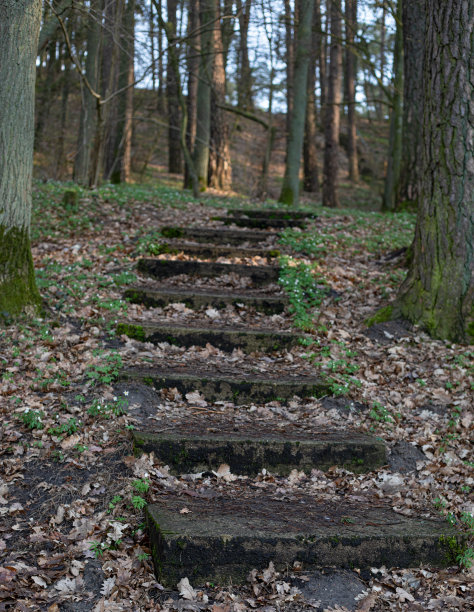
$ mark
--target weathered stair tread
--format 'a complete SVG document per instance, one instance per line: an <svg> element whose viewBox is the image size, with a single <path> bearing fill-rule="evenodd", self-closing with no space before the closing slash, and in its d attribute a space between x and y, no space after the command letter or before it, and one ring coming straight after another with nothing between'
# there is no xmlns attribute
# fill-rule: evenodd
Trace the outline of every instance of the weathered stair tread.
<svg viewBox="0 0 474 612"><path fill-rule="evenodd" d="M134 447L148 453L153 452L158 459L169 466L176 474L217 470L222 463L228 464L233 474L257 475L263 468L281 475L288 475L293 469L302 470L309 474L312 469L326 470L333 466L343 467L357 473L369 471L380 467L386 463L386 449L384 443L378 439L355 432L338 433L324 432L309 437L296 439L276 433L257 437L254 432L240 431L231 435L208 434L204 435L184 435L180 433L158 433L137 430L133 432Z"/></svg>
<svg viewBox="0 0 474 612"><path fill-rule="evenodd" d="M160 229L162 235L167 238L184 238L192 241L216 244L227 244L240 246L246 243L252 243L265 242L269 238L276 236L275 232L265 231L254 231L232 230L221 228L193 228L183 227L167 226Z"/></svg>
<svg viewBox="0 0 474 612"><path fill-rule="evenodd" d="M180 393L184 394L194 391L199 391L207 401L233 401L236 405L254 402L287 401L296 395L303 398L308 397L322 397L331 394L330 384L320 379L309 377L268 379L268 377L255 375L247 376L242 374L234 376L218 374L212 374L208 371L191 373L157 368L139 369L135 368L121 371L120 379L132 382L142 382L157 389L170 388L177 388Z"/></svg>
<svg viewBox="0 0 474 612"><path fill-rule="evenodd" d="M241 264L237 264L210 262L174 260L165 260L153 258L143 258L138 261L137 268L140 273L159 278L166 278L183 274L190 275L196 275L202 277L217 277L226 274L235 274L249 278L255 283L262 284L267 284L278 281L279 275L279 268L275 266L252 266Z"/></svg>
<svg viewBox="0 0 474 612"><path fill-rule="evenodd" d="M116 329L117 333L127 335L138 340L156 343L167 342L174 345L187 347L194 346L205 346L209 343L219 349L231 352L236 348L240 348L246 352L283 350L298 345L302 334L287 332L278 332L274 329L261 329L261 330L238 328L199 327L136 321L124 322L118 322Z"/></svg>
<svg viewBox="0 0 474 612"><path fill-rule="evenodd" d="M252 568L265 568L272 560L277 570L281 571L293 566L294 561L302 562L305 571L330 565L341 568L396 567L417 567L421 562L443 567L450 562L449 550L445 538L456 535L455 530L443 519L408 518L395 512L372 496L351 501L339 496L326 500L292 493L290 500L275 499L275 495L261 490L254 490L241 484L231 497L216 495L209 499L185 497L162 497L159 504L148 506L146 514L157 576L162 585L173 586L183 577L188 577L194 587L209 581L223 583L244 581Z"/></svg>
<svg viewBox="0 0 474 612"><path fill-rule="evenodd" d="M263 229L266 228L280 228L297 227L304 229L308 223L303 219L292 219L270 218L252 217L238 216L234 217L230 216L218 216L211 219L220 221L227 225L235 225L239 227L247 227Z"/></svg>
<svg viewBox="0 0 474 612"><path fill-rule="evenodd" d="M134 303L141 303L148 307L163 307L175 303L183 303L189 308L197 309L204 306L211 306L218 309L224 308L229 305L238 306L242 304L248 307L252 307L261 312L268 314L276 314L284 311L288 303L285 297L278 297L254 294L247 290L245 294L218 291L214 292L197 289L189 290L162 286L159 290L142 286L133 286L124 291L124 297Z"/></svg>
<svg viewBox="0 0 474 612"><path fill-rule="evenodd" d="M290 207L288 210L282 209L239 209L236 208L232 209L228 209L227 214L237 217L242 216L273 219L285 219L289 220L298 219L311 219L316 218L316 214L312 212L293 210Z"/></svg>
<svg viewBox="0 0 474 612"><path fill-rule="evenodd" d="M182 253L191 256L206 258L232 257L241 258L265 257L270 259L278 257L282 254L282 249L278 248L274 249L266 248L243 248L235 246L203 245L193 245L185 243L176 242L172 243L163 243L161 252L175 254Z"/></svg>

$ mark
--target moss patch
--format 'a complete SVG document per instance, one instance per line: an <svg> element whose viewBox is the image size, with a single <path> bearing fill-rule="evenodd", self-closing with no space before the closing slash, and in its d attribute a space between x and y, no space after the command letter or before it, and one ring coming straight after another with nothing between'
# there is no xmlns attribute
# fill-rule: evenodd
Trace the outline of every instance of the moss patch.
<svg viewBox="0 0 474 612"><path fill-rule="evenodd" d="M389 321L393 319L393 306L389 305L378 310L373 316L368 318L364 323L369 327L375 324Z"/></svg>
<svg viewBox="0 0 474 612"><path fill-rule="evenodd" d="M131 338L144 342L146 339L146 335L144 330L142 326L140 325L124 323L119 323L116 327L116 331L118 335L125 335Z"/></svg>
<svg viewBox="0 0 474 612"><path fill-rule="evenodd" d="M30 314L40 310L41 298L36 285L29 235L26 229L14 228L10 229L0 225L0 321L8 321L24 313Z"/></svg>

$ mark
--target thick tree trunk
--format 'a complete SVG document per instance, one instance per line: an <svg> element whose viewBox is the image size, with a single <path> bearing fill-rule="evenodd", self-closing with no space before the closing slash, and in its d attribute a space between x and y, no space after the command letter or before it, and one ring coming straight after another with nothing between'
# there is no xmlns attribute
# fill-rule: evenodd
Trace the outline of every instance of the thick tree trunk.
<svg viewBox="0 0 474 612"><path fill-rule="evenodd" d="M315 98L316 76L316 64L321 45L320 20L320 0L315 0L314 5L311 50L311 55L309 66L307 88L307 98L306 121L303 150L303 162L304 174L303 187L304 191L311 193L319 193L319 182L317 162L317 155L316 136L317 132L316 119L316 105Z"/></svg>
<svg viewBox="0 0 474 612"><path fill-rule="evenodd" d="M311 40L314 0L301 0L299 22L297 33L295 51L295 67L293 81L293 108L291 116L290 131L287 144L286 169L279 201L286 204L297 204L299 196L299 174L304 135L304 129L306 112L308 69L311 51Z"/></svg>
<svg viewBox="0 0 474 612"><path fill-rule="evenodd" d="M247 110L253 110L252 76L249 58L248 39L248 33L250 20L250 16L252 0L237 0L236 4L238 13L239 25L239 64L237 90L238 102L238 107Z"/></svg>
<svg viewBox="0 0 474 612"><path fill-rule="evenodd" d="M413 259L407 278L401 287L398 302L402 314L413 322L423 325L433 337L451 340L474 342L474 151L474 116L471 109L474 90L472 79L473 69L474 11L471 3L464 0L433 0L428 5L425 42L424 89L430 96L425 96L421 185L417 223L413 248Z"/></svg>
<svg viewBox="0 0 474 612"><path fill-rule="evenodd" d="M426 0L412 0L403 2L403 30L404 64L403 122L402 159L400 173L400 180L397 207L406 202L417 202L419 193L420 170L421 166L420 161L422 150L423 100L423 67Z"/></svg>
<svg viewBox="0 0 474 612"><path fill-rule="evenodd" d="M393 106L390 121L389 148L387 170L385 181L384 192L382 207L384 211L394 210L396 205L399 187L402 151L403 125L403 36L401 18L402 20L402 0L398 0L397 7L397 18L396 33L393 63L393 83L394 87Z"/></svg>
<svg viewBox="0 0 474 612"><path fill-rule="evenodd" d="M232 183L232 174L229 144L229 127L226 113L221 106L225 104L226 88L226 77L224 63L224 54L221 25L218 21L215 25L213 33L213 45L214 63L212 77L211 110L210 153L209 158L208 181L209 186L222 190L230 190ZM219 2L217 2L217 16L220 16Z"/></svg>
<svg viewBox="0 0 474 612"><path fill-rule="evenodd" d="M291 119L293 108L294 67L295 58L294 39L294 19L290 0L284 0L285 18L285 34L286 56L286 98L287 102L286 123L286 134L288 140L289 139ZM296 4L299 0L295 0Z"/></svg>
<svg viewBox="0 0 474 612"><path fill-rule="evenodd" d="M97 121L96 100L81 82L81 110L77 150L74 163L73 180L82 185L88 186L90 182L94 137ZM100 32L101 28L100 19L90 17L87 21L87 36L86 45L87 51L85 67L85 75L94 91L98 91L99 85ZM90 12L94 15L100 15L102 10L102 0L91 0Z"/></svg>
<svg viewBox="0 0 474 612"><path fill-rule="evenodd" d="M330 0L331 37L330 58L330 70L328 82L328 96L325 117L325 142L323 188L323 205L330 207L339 207L340 205L336 187L337 183L339 142L340 120L341 88L342 64L342 52L341 37L342 33L341 22L341 0Z"/></svg>
<svg viewBox="0 0 474 612"><path fill-rule="evenodd" d="M227 70L228 56L229 50L234 34L235 24L233 5L234 4L233 0L223 0L223 20L221 28L222 32L222 38L224 61L224 70Z"/></svg>
<svg viewBox="0 0 474 612"><path fill-rule="evenodd" d="M346 22L346 62L345 67L347 104L348 144L347 148L349 168L349 179L356 183L359 179L357 149L356 116L355 82L356 74L356 56L354 53L354 40L357 30L357 0L345 0Z"/></svg>
<svg viewBox="0 0 474 612"><path fill-rule="evenodd" d="M194 166L202 192L207 188L211 115L211 84L214 59L213 52L213 31L216 26L216 0L201 0L200 4L201 42L201 51L197 100L197 116L196 137L193 155Z"/></svg>
<svg viewBox="0 0 474 612"><path fill-rule="evenodd" d="M32 313L39 309L40 297L36 287L30 243L31 187L33 164L34 126L34 103L37 47L41 18L41 0L0 0L0 7L0 108L0 319L6 320L23 312Z"/></svg>
<svg viewBox="0 0 474 612"><path fill-rule="evenodd" d="M167 102L169 129L168 130L168 170L172 173L181 173L182 169L182 164L181 149L179 141L179 136L180 116L176 78L172 68L169 54L168 53L167 76ZM177 24L177 12L178 0L167 0L168 24L170 28L171 40L171 44L174 44L176 40Z"/></svg>
<svg viewBox="0 0 474 612"><path fill-rule="evenodd" d="M200 0L190 0L189 4L188 21L188 48L187 59L188 81L187 88L188 92L187 99L187 114L188 118L186 138L186 144L189 151L193 151L196 134L197 108L197 100L198 82L200 59L200 43L199 24ZM191 187L191 179L188 165L186 162L184 177L184 187L187 188Z"/></svg>

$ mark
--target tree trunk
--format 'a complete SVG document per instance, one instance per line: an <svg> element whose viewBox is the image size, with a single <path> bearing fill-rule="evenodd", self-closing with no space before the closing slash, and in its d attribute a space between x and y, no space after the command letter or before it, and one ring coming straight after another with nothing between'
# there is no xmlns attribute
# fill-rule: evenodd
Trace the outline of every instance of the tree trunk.
<svg viewBox="0 0 474 612"><path fill-rule="evenodd" d="M207 186L209 159L210 126L211 120L211 83L214 59L213 52L213 31L216 26L215 20L216 16L216 0L201 0L200 4L201 42L201 51L197 100L197 116L196 137L193 155L193 160L201 191L205 191Z"/></svg>
<svg viewBox="0 0 474 612"><path fill-rule="evenodd" d="M357 32L357 0L345 0L346 22L346 86L347 104L348 144L347 148L349 168L349 179L353 182L358 182L359 178L357 150L356 117L355 82L356 76L356 56L354 53L354 38Z"/></svg>
<svg viewBox="0 0 474 612"><path fill-rule="evenodd" d="M472 4L464 0L432 0L427 6L424 72L424 91L429 93L424 103L422 174L417 223L413 248L413 259L407 278L400 288L398 304L402 314L413 322L423 325L433 337L457 341L474 342L474 161L473 157L474 117L472 110L473 88L473 57L474 13Z"/></svg>
<svg viewBox="0 0 474 612"><path fill-rule="evenodd" d="M164 97L165 99L164 90L164 63L163 58L164 54L163 45L163 30L159 19L158 30L158 69L157 67L158 73L157 75L158 81L157 109L160 114L164 114L165 110ZM155 7L158 15L160 18L162 15L162 0L158 0Z"/></svg>
<svg viewBox="0 0 474 612"><path fill-rule="evenodd" d="M151 65L152 87L153 92L157 91L156 90L156 61L155 38L155 21L153 3L151 0L150 4L149 21L149 37L150 43Z"/></svg>
<svg viewBox="0 0 474 612"><path fill-rule="evenodd" d="M214 63L212 77L211 108L210 153L209 158L208 183L211 187L222 190L230 190L232 183L232 174L229 145L229 127L225 110L221 106L225 104L226 88L226 77L224 63L224 52L222 40L222 32L219 20L215 25L213 32L213 45ZM217 16L221 15L218 0L217 5Z"/></svg>
<svg viewBox="0 0 474 612"><path fill-rule="evenodd" d="M402 11L403 17L404 75L403 112L403 130L402 157L400 173L400 180L397 207L404 202L417 202L419 193L420 170L421 166L419 162L422 152L423 98L423 68L425 17L425 6L426 0L410 0L403 3Z"/></svg>
<svg viewBox="0 0 474 612"><path fill-rule="evenodd" d="M383 85L384 82L385 68L385 55L386 33L386 0L382 0L382 10L380 38L380 81ZM384 115L384 105L382 101L384 94L383 90L379 88L379 94L380 100L376 104L377 119L382 122Z"/></svg>
<svg viewBox="0 0 474 612"><path fill-rule="evenodd" d="M239 48L239 68L237 88L238 104L239 108L247 110L253 110L252 76L249 58L248 43L248 31L249 27L251 6L252 0L237 0L237 5L239 24L239 33L240 37Z"/></svg>
<svg viewBox="0 0 474 612"><path fill-rule="evenodd" d="M306 121L303 151L303 160L304 174L303 187L304 191L311 193L319 193L319 181L317 163L316 132L317 134L315 93L316 81L316 64L321 45L320 22L320 0L315 0L315 6L313 14L312 42L311 45L312 49L309 65L307 88L307 98Z"/></svg>
<svg viewBox="0 0 474 612"><path fill-rule="evenodd" d="M196 135L198 77L200 61L200 43L199 24L200 0L190 0L189 4L188 23L188 45L187 62L188 78L187 113L188 119L186 137L186 144L189 151L193 151ZM188 164L185 164L184 183L185 188L191 187L191 179L189 171Z"/></svg>
<svg viewBox="0 0 474 612"><path fill-rule="evenodd" d="M316 19L318 24L318 28L320 32L320 48L318 56L319 60L318 64L319 70L320 96L320 123L324 124L324 115L326 110L327 92L328 85L327 80L327 33L323 31L322 26L321 3L319 2L315 4ZM326 16L326 25L328 22L328 16Z"/></svg>
<svg viewBox="0 0 474 612"><path fill-rule="evenodd" d="M60 121L56 151L56 158L55 171L54 173L56 180L64 180L67 175L67 167L65 153L65 141L67 130L67 123L68 103L70 91L71 79L71 69L70 60L66 49L64 52L64 64L61 103L61 108Z"/></svg>
<svg viewBox="0 0 474 612"><path fill-rule="evenodd" d="M314 0L301 0L301 8L297 33L295 51L295 66L293 79L293 108L291 116L290 131L287 143L286 169L279 201L286 204L297 204L299 196L299 174L304 135L304 130L306 111L308 70L311 52L312 28Z"/></svg>
<svg viewBox="0 0 474 612"><path fill-rule="evenodd" d="M286 120L286 138L289 139L291 119L293 108L294 65L295 60L294 53L294 38L293 34L294 30L294 22L291 4L290 0L284 0L285 18L285 34L286 56L286 99L287 103ZM301 0L295 0L295 3L299 1Z"/></svg>
<svg viewBox="0 0 474 612"><path fill-rule="evenodd" d="M167 97L168 119L169 124L168 133L168 172L180 174L182 170L182 164L181 149L179 141L180 114L179 107L176 77L172 68L169 52L168 54L167 73ZM167 0L168 23L170 30L170 43L176 46L177 18L177 10L178 0Z"/></svg>
<svg viewBox="0 0 474 612"><path fill-rule="evenodd" d="M73 180L82 185L88 186L90 182L94 137L97 121L96 101L87 88L81 83L81 110L77 150L74 163ZM89 17L87 21L87 28L85 75L94 91L98 91L99 82L100 32L101 28L100 19ZM94 15L101 15L102 9L102 0L91 0L90 13Z"/></svg>
<svg viewBox="0 0 474 612"><path fill-rule="evenodd" d="M341 21L341 0L330 0L331 39L330 58L330 69L328 81L328 96L325 117L325 142L323 188L323 206L338 208L340 204L336 188L337 182L340 121L341 87L342 65L342 51L341 38L342 34Z"/></svg>
<svg viewBox="0 0 474 612"><path fill-rule="evenodd" d="M42 0L0 0L0 7L0 97L0 197L0 319L7 320L24 312L33 313L38 310L41 298L36 287L30 243L31 187L33 164L34 126L34 104L37 48L41 17Z"/></svg>
<svg viewBox="0 0 474 612"><path fill-rule="evenodd" d="M402 0L398 0L396 17L397 19L395 43L393 62L393 73L394 91L393 104L390 122L389 145L387 171L385 180L382 210L387 211L395 209L399 187L402 150L403 124L403 45L402 16Z"/></svg>
<svg viewBox="0 0 474 612"><path fill-rule="evenodd" d="M223 0L223 20L221 28L222 30L222 38L224 61L224 70L228 69L227 68L228 58L229 49L234 35L235 21L233 17L233 0Z"/></svg>

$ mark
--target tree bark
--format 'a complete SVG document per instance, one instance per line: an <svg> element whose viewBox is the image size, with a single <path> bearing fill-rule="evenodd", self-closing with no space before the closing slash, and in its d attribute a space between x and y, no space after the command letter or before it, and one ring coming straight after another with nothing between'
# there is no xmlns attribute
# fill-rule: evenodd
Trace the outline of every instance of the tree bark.
<svg viewBox="0 0 474 612"><path fill-rule="evenodd" d="M62 85L61 106L60 121L58 133L58 137L56 151L56 161L54 173L56 180L64 180L67 175L67 167L65 155L65 142L67 129L68 102L70 93L71 77L71 71L70 60L66 49L64 55L63 81Z"/></svg>
<svg viewBox="0 0 474 612"><path fill-rule="evenodd" d="M457 341L474 342L474 148L474 116L472 111L474 55L474 12L472 3L465 0L432 0L427 6L427 19L425 40L424 85L425 95L421 186L416 230L413 246L413 258L407 278L401 287L398 302L402 315L414 322L423 325L433 337Z"/></svg>
<svg viewBox="0 0 474 612"><path fill-rule="evenodd" d="M316 65L319 55L321 45L320 22L320 0L315 0L314 5L311 50L311 55L309 66L307 88L307 98L306 121L303 150L303 164L304 172L303 187L304 191L311 193L319 193L319 180L317 162L317 155L316 136L317 132L316 119L316 103L315 98L316 76Z"/></svg>
<svg viewBox="0 0 474 612"><path fill-rule="evenodd" d="M357 151L356 114L355 84L356 74L356 56L354 52L354 39L357 32L357 0L345 0L346 24L346 62L345 66L346 72L347 117L348 131L348 144L347 148L349 168L349 179L353 182L358 182L359 178Z"/></svg>
<svg viewBox="0 0 474 612"><path fill-rule="evenodd" d="M238 13L240 42L239 40L239 67L237 88L238 106L243 109L253 111L252 75L249 58L248 43L248 33L250 20L250 16L252 0L237 0L236 4Z"/></svg>
<svg viewBox="0 0 474 612"><path fill-rule="evenodd" d="M286 137L289 139L291 119L293 108L294 66L295 59L294 38L293 34L294 30L294 21L291 4L290 0L284 0L285 20L285 34L286 56L286 98L287 102L286 123ZM296 4L299 0L295 0Z"/></svg>
<svg viewBox="0 0 474 612"><path fill-rule="evenodd" d="M181 149L178 136L180 123L180 116L176 78L171 63L170 55L168 53L167 74L167 102L169 127L168 132L168 169L170 173L181 173L182 169L182 164ZM170 44L176 44L177 20L177 10L178 0L167 0L167 6L168 22L170 29Z"/></svg>
<svg viewBox="0 0 474 612"><path fill-rule="evenodd" d="M226 113L221 107L225 104L226 88L226 77L224 63L224 52L221 25L219 21L215 24L213 32L213 47L214 61L212 77L211 108L210 150L208 176L208 183L211 187L222 190L230 190L232 183L232 174L229 143L229 128ZM217 2L216 16L220 16L219 2Z"/></svg>
<svg viewBox="0 0 474 612"><path fill-rule="evenodd" d="M295 53L295 66L293 79L293 108L291 116L290 131L287 143L286 169L279 201L286 204L297 204L299 196L299 174L304 135L304 130L306 111L308 70L311 51L311 45L312 21L314 5L314 0L301 0L301 8L296 40Z"/></svg>
<svg viewBox="0 0 474 612"><path fill-rule="evenodd" d="M211 122L211 83L214 59L213 52L213 31L216 26L215 20L216 16L216 0L201 0L200 4L201 42L201 50L197 99L197 118L196 137L193 155L193 160L201 191L205 191L207 186L209 159L210 126Z"/></svg>
<svg viewBox="0 0 474 612"><path fill-rule="evenodd" d="M341 38L342 34L341 21L341 0L330 0L331 39L330 56L330 69L328 81L328 96L325 117L325 142L323 188L323 206L338 208L340 204L336 188L337 182L340 121L341 87L342 65L342 51Z"/></svg>
<svg viewBox="0 0 474 612"><path fill-rule="evenodd" d="M81 109L77 151L74 162L73 179L78 183L85 186L90 184L94 136L97 121L96 100L81 81ZM86 43L87 52L85 66L85 75L94 91L98 91L99 85L100 32L101 28L100 20L89 16ZM102 0L91 0L90 11L92 15L101 15L102 9Z"/></svg>
<svg viewBox="0 0 474 612"><path fill-rule="evenodd" d="M34 104L37 48L41 19L41 0L0 0L0 101L0 314L0 319L7 320L24 312L31 314L39 309L40 297L36 287L30 243L31 187L33 164L34 128Z"/></svg>
<svg viewBox="0 0 474 612"><path fill-rule="evenodd" d="M399 191L397 199L397 207L406 202L417 203L419 192L420 170L421 166L419 162L422 152L423 98L423 64L424 50L425 10L426 0L410 0L403 3L402 11L403 17L404 74L403 111L403 136Z"/></svg>
<svg viewBox="0 0 474 612"><path fill-rule="evenodd" d="M402 0L398 0L396 18L397 18L395 44L393 62L393 81L394 91L393 104L390 121L389 146L387 170L385 181L382 208L385 211L394 210L397 202L397 196L399 189L402 149L403 125L403 43L402 18Z"/></svg>
<svg viewBox="0 0 474 612"><path fill-rule="evenodd" d="M188 79L187 112L188 120L186 136L186 143L189 151L193 151L196 136L197 104L198 78L200 61L200 43L199 24L200 0L190 0L189 4L188 21L188 48L187 59ZM187 188L191 187L191 179L188 166L186 162L184 177L184 187Z"/></svg>
<svg viewBox="0 0 474 612"><path fill-rule="evenodd" d="M320 46L320 50L318 55L319 59L318 65L319 69L320 97L320 123L323 124L326 109L327 93L328 86L327 79L327 33L323 31L322 25L321 2L315 4L316 17L321 38ZM328 22L328 18L326 15L326 25Z"/></svg>
<svg viewBox="0 0 474 612"><path fill-rule="evenodd" d="M385 56L386 34L386 0L382 0L382 11L380 37L380 80L383 86L385 71ZM384 115L384 104L382 103L382 99L384 96L384 92L379 88L379 92L380 100L376 104L377 119L382 122Z"/></svg>

